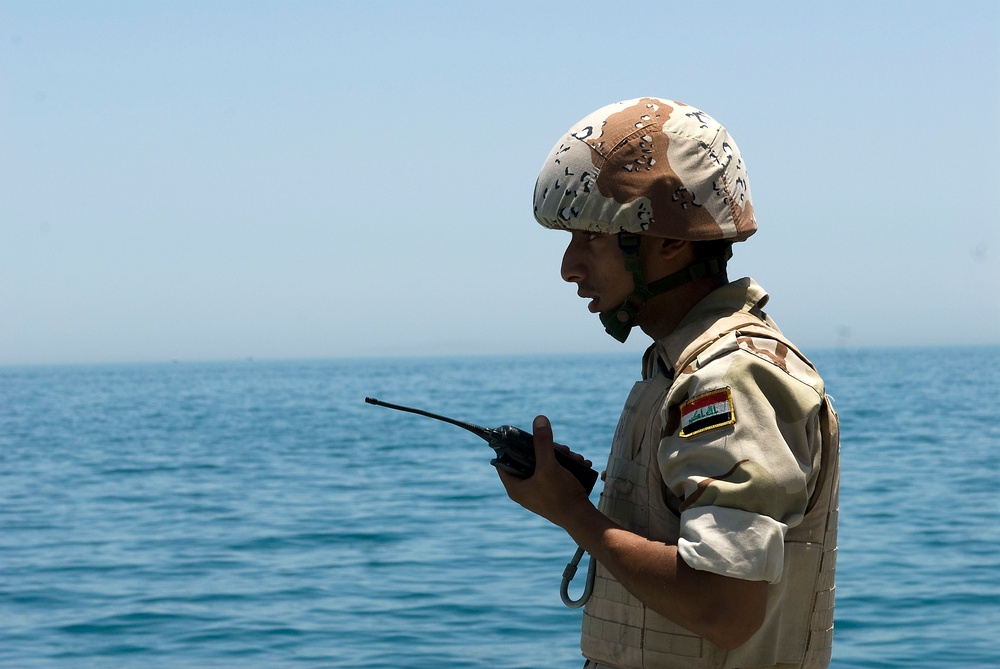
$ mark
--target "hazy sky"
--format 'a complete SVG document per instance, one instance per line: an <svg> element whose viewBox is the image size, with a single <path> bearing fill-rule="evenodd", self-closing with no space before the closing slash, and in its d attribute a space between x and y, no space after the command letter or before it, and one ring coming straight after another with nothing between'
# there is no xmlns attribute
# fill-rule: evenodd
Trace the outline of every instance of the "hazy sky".
<svg viewBox="0 0 1000 669"><path fill-rule="evenodd" d="M572 123L605 103L647 95L671 98L702 108L728 127L746 157L760 231L735 251L730 276L753 275L772 295L770 313L803 347L1000 343L1000 8L996 0L931 2L419 2L36 2L0 0L0 364L223 359L622 350L557 273L567 234L541 229L530 215L533 182L551 146ZM641 350L646 342L638 331L623 348Z"/></svg>

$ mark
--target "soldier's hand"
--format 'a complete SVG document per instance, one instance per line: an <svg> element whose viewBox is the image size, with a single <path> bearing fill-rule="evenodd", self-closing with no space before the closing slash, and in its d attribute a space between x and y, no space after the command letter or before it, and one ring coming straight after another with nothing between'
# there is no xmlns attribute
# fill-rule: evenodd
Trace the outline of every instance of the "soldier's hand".
<svg viewBox="0 0 1000 669"><path fill-rule="evenodd" d="M533 422L533 439L535 454L535 472L529 479L522 479L498 470L499 476L510 498L525 508L563 527L580 504L590 504L587 492L578 480L556 460L553 449L557 448L573 458L589 466L590 462L563 445L554 443L551 425L545 416L537 416Z"/></svg>

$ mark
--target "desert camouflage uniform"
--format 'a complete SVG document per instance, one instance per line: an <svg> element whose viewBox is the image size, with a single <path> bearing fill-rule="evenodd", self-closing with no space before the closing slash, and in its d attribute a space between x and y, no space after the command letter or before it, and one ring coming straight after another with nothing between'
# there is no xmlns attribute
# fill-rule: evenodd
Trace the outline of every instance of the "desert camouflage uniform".
<svg viewBox="0 0 1000 669"><path fill-rule="evenodd" d="M694 569L769 583L766 619L761 628L743 645L728 653L647 608L598 564L594 592L584 611L582 648L590 666L638 668L826 667L831 656L839 471L839 425L819 375L762 311L768 296L750 279L725 284L698 304L672 334L657 342L645 353L643 378L629 395L614 439L599 509L622 526L650 539L676 545L681 558ZM671 291L673 277L646 277L634 250L643 236L694 241L744 241L758 229L743 155L724 126L703 111L670 99L647 97L607 105L583 118L556 143L543 165L534 189L534 216L548 228L618 234L626 268L634 275L635 290L623 305L600 315L610 334L623 340L649 297ZM707 258L680 272L684 281L723 274L725 259ZM617 321L625 326L624 333L608 324Z"/></svg>
<svg viewBox="0 0 1000 669"><path fill-rule="evenodd" d="M760 630L744 645L728 653L647 608L598 564L595 589L584 613L582 647L585 657L615 668L726 667L825 667L829 664L832 639L839 447L836 416L826 397L822 381L810 363L788 343L762 309L768 295L749 278L719 288L696 306L673 334L655 343L645 354L643 380L637 383L628 399L614 439L599 509L614 521L644 537L678 546L679 555L690 567L736 578L769 581L767 616Z"/></svg>

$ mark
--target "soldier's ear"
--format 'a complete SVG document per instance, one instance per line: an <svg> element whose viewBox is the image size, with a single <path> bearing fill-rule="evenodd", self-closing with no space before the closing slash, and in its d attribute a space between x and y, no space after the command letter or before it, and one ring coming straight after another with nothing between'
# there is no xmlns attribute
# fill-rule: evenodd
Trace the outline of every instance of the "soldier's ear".
<svg viewBox="0 0 1000 669"><path fill-rule="evenodd" d="M695 254L693 243L688 241L662 238L650 236L644 236L640 248L644 266L648 276L652 278L658 278L687 267L694 262Z"/></svg>
<svg viewBox="0 0 1000 669"><path fill-rule="evenodd" d="M665 261L675 261L679 259L687 261L694 258L694 246L692 241L662 238L655 238L656 242L655 249L658 256Z"/></svg>

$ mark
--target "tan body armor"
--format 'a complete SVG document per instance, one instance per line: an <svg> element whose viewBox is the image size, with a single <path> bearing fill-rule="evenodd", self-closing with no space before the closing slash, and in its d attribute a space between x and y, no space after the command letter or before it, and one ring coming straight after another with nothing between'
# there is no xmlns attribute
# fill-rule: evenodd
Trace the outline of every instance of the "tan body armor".
<svg viewBox="0 0 1000 669"><path fill-rule="evenodd" d="M785 534L783 567L780 579L768 586L767 615L760 629L743 646L727 652L646 607L598 563L593 594L584 611L581 647L586 658L618 669L638 669L764 667L827 667L831 658L839 471L839 426L829 399L824 394L819 414L822 448L815 460L819 467L804 518ZM662 479L656 453L664 431L663 420L675 370L683 371L729 334L779 342L798 353L759 308L726 314L717 313L688 325L670 337L671 346L652 347L645 356L643 380L636 383L627 400L613 442L599 507L604 514L625 528L653 540L676 545L680 534L679 516Z"/></svg>

